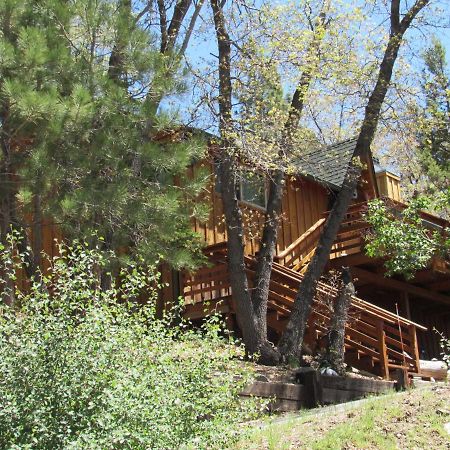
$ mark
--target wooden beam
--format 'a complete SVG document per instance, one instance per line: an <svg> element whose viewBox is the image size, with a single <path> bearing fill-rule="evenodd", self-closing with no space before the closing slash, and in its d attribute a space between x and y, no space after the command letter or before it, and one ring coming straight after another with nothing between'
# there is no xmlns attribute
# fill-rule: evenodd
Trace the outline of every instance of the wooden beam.
<svg viewBox="0 0 450 450"><path fill-rule="evenodd" d="M329 261L327 267L330 268L339 268L343 266L348 266L352 267L358 265L370 263L376 263L377 260L369 257L362 253L355 254L334 258Z"/></svg>
<svg viewBox="0 0 450 450"><path fill-rule="evenodd" d="M445 279L438 281L432 283L427 285L427 289L428 288L435 291L444 291L449 290L450 292L450 278L446 279Z"/></svg>
<svg viewBox="0 0 450 450"><path fill-rule="evenodd" d="M404 291L401 292L401 297L404 305L406 316L408 320L411 320L410 304L408 292Z"/></svg>
<svg viewBox="0 0 450 450"><path fill-rule="evenodd" d="M352 267L352 273L354 277L365 279L376 285L400 291L403 291L418 297L440 302L450 304L450 297L442 294L401 281L391 278L387 278L381 275L373 273L363 269L355 267Z"/></svg>
<svg viewBox="0 0 450 450"><path fill-rule="evenodd" d="M432 271L434 270L427 269L416 272L414 275L414 277L411 281L414 283L424 283L432 281L436 278L436 274Z"/></svg>
<svg viewBox="0 0 450 450"><path fill-rule="evenodd" d="M425 308L421 310L421 313L427 316L427 317L433 315L439 315L441 319L444 319L445 317L450 315L450 309L445 305L441 305L436 307L436 306L429 308Z"/></svg>

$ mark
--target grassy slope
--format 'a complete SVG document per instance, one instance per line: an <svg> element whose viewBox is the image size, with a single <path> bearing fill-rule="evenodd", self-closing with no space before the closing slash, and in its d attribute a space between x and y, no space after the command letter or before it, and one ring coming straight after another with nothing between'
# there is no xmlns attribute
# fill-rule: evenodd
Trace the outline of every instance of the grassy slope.
<svg viewBox="0 0 450 450"><path fill-rule="evenodd" d="M321 415L306 414L302 417L282 423L274 423L260 431L254 432L244 441L240 442L239 449L271 449L275 450L292 449L378 449L382 450L395 449L450 449L450 437L446 433L442 425L450 421L450 386L414 390L400 394L393 394L371 399L356 408L345 411Z"/></svg>

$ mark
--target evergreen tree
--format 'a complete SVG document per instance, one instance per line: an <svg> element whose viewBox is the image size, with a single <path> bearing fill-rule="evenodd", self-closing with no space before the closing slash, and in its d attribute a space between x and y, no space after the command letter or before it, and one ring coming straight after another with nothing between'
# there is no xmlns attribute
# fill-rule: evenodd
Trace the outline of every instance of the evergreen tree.
<svg viewBox="0 0 450 450"><path fill-rule="evenodd" d="M445 48L440 41L434 38L432 46L425 51L424 56L425 65L423 90L425 95L426 103L418 122L418 132L419 144L417 150L417 155L423 174L427 181L424 192L431 197L438 195L443 191L450 189L450 76L447 70L447 65Z"/></svg>
<svg viewBox="0 0 450 450"><path fill-rule="evenodd" d="M186 168L205 149L202 140L183 130L172 114L161 112L160 103L165 96L180 93L184 86L184 70L173 46L162 53L157 38L146 28L128 0L40 0L4 0L0 6L0 137L2 152L0 158L1 236L3 243L11 227L24 231L26 211L32 211L35 223L39 225L41 213L49 213L59 223L68 237L75 236L91 240L101 239L105 248L151 260L161 258L177 267L194 266L202 242L189 226L191 217L204 214L204 208L195 201L203 186L202 178L186 179Z"/></svg>

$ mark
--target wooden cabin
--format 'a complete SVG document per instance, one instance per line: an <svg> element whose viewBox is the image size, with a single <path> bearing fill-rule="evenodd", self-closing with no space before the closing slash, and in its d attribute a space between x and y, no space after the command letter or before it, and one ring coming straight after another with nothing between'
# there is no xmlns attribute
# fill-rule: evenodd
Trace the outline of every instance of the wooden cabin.
<svg viewBox="0 0 450 450"><path fill-rule="evenodd" d="M400 210L406 206L401 201L399 176L375 166L371 157L363 162L364 169L353 201L342 224L329 258L328 271L350 265L358 293L352 300L351 317L346 329L346 360L353 365L389 377L392 371L399 368L407 369L411 374L420 373L420 359L439 357L439 339L433 331L433 327L450 336L450 261L434 260L428 268L417 273L414 279L408 281L399 276L388 278L384 277L383 261L366 256L363 249L365 236L368 226L363 217L367 201L383 195L390 198L394 206ZM275 342L283 331L304 272L313 254L328 213L342 184L349 164L354 154L356 140L348 140L332 146L315 149L297 160L298 171L287 177L282 203L282 219L278 234L277 248L270 286L268 325L270 338ZM185 301L185 315L193 320L200 320L213 310L224 314L229 327L238 333L231 290L227 270L226 233L220 188L215 172L216 167L213 158L195 163L187 169L192 174L206 167L212 175L204 200L210 204L209 219L204 223L194 220L192 226L204 239L210 264L194 273L181 273L166 267L162 269L162 280L168 285L161 291L161 305L167 305L181 295ZM251 285L255 259L264 220L266 197L266 184L263 177L249 176L243 168L237 194L244 213L247 274ZM305 341L312 349L326 332L331 313L327 305L337 292L325 276L319 286ZM58 229L50 221L43 223L42 240L39 247L52 257L56 254L55 238L62 239ZM422 216L426 225L443 232L448 232L449 223L425 212Z"/></svg>
<svg viewBox="0 0 450 450"><path fill-rule="evenodd" d="M439 339L433 331L434 326L448 336L450 332L450 266L448 261L435 261L410 282L399 276L391 278L384 277L383 261L366 256L363 249L368 224L364 222L363 215L368 200L383 196L390 198L394 206L400 210L406 207L401 201L399 177L386 170L376 170L371 158L363 162L365 167L359 185L331 252L328 266L328 270L351 266L357 290L352 306L354 320L346 328L346 355L348 362L388 378L391 371L406 366L410 373L420 373L420 359L429 359L440 356ZM298 161L298 173L287 177L282 204L282 220L280 225L269 299L268 325L270 337L276 342L285 325L302 276L312 256L329 210L343 182L346 171L354 152L356 140L349 140L332 146L313 151ZM208 168L212 175L206 200L212 207L207 223L192 222L194 229L204 237L207 246L205 251L210 260L210 265L193 274L164 271L163 276L169 286L163 293L163 299L168 301L179 294L185 298L186 316L194 320L200 319L211 311L218 311L224 314L230 327L236 331L235 311L226 267L226 234L220 189L215 176L215 167L213 161L204 161L188 168L193 174L200 166ZM266 190L264 178L248 177L244 169L237 194L244 214L247 271L250 285L265 212ZM327 330L330 314L324 303L336 293L326 279L319 286L314 309L305 339L313 346ZM449 224L440 218L424 213L423 218L425 224L445 232Z"/></svg>

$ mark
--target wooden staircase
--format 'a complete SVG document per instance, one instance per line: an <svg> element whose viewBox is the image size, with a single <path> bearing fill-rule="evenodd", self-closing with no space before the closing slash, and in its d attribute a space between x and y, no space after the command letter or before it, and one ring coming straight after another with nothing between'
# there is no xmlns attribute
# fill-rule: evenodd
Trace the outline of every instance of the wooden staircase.
<svg viewBox="0 0 450 450"><path fill-rule="evenodd" d="M366 202L355 204L350 206L341 225L330 253L331 260L350 255L362 253L362 249L364 244L364 230L367 230L369 226L363 217L366 206ZM320 235L323 229L328 213L328 211L304 233L284 250L274 257L274 261L297 272L304 273L314 253Z"/></svg>
<svg viewBox="0 0 450 450"><path fill-rule="evenodd" d="M412 374L420 373L419 354L416 333L417 329L426 330L426 328L354 296L352 300L350 314L351 318L347 324L345 335L346 361L354 366L380 375L389 380L391 370L402 369ZM213 266L209 268L204 268L192 275L186 273L183 277L183 293L186 303L186 316L197 319L205 315L205 309L225 313L234 313L235 309L231 297L231 292L226 261L226 242L207 247L206 252ZM268 307L268 326L278 334L282 333L289 317L303 274L293 269L298 268L301 261L306 261L308 254L308 245L301 244L302 251L293 250L283 255L279 255L274 263L271 277ZM332 311L329 306L337 295L337 291L327 283L319 282L304 342L311 347L319 345L328 332ZM245 256L245 262L250 286L253 280L256 262L254 256ZM307 235L313 237L314 229ZM315 229L321 228L319 223Z"/></svg>

